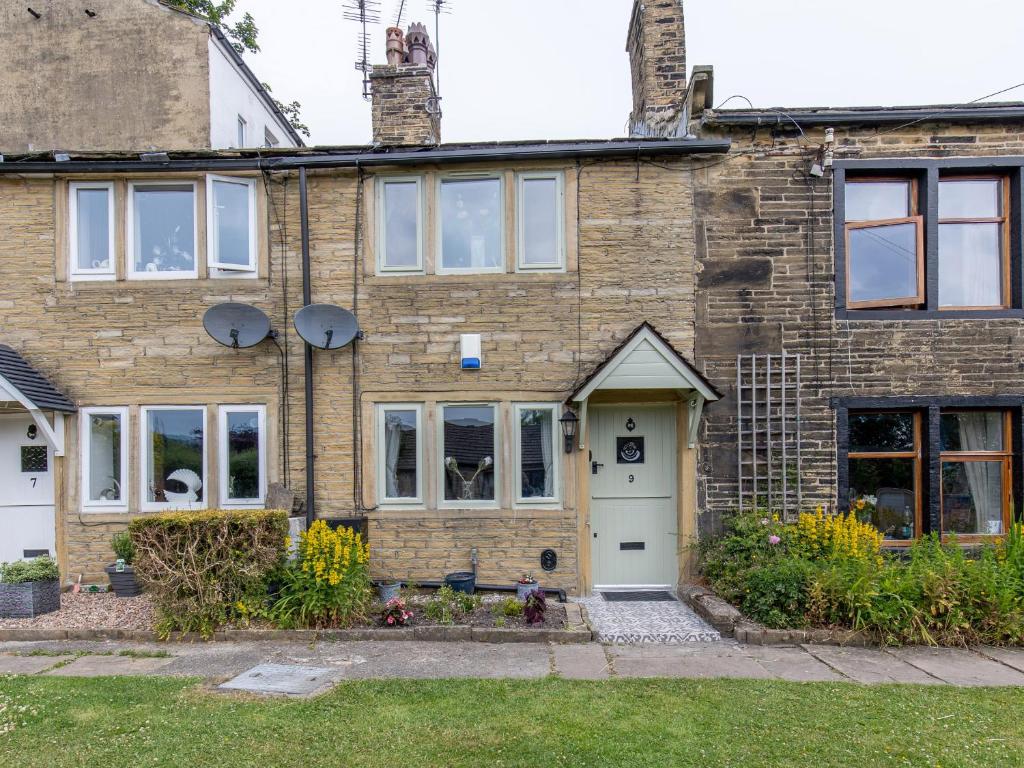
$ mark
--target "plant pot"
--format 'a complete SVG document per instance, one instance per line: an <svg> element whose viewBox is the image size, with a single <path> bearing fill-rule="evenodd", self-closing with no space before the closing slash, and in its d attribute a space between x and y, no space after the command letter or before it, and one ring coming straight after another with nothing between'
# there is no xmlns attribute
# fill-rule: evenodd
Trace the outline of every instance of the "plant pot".
<svg viewBox="0 0 1024 768"><path fill-rule="evenodd" d="M118 572L115 565L108 565L105 569L109 579L111 587L117 597L120 598L135 597L141 594L142 590L136 579L134 570L132 566L125 566L123 571Z"/></svg>
<svg viewBox="0 0 1024 768"><path fill-rule="evenodd" d="M446 585L451 587L455 591L471 595L475 592L475 575L471 572L456 572L447 575L444 580Z"/></svg>
<svg viewBox="0 0 1024 768"><path fill-rule="evenodd" d="M516 597L518 601L525 603L526 600L529 593L541 588L540 583L528 583L530 584L516 583Z"/></svg>
<svg viewBox="0 0 1024 768"><path fill-rule="evenodd" d="M401 583L397 581L393 581L389 582L381 582L377 584L379 596L382 602L386 603L390 600L399 596Z"/></svg>
<svg viewBox="0 0 1024 768"><path fill-rule="evenodd" d="M43 614L57 611L60 607L60 586L59 579L15 584L0 583L0 618L33 618Z"/></svg>

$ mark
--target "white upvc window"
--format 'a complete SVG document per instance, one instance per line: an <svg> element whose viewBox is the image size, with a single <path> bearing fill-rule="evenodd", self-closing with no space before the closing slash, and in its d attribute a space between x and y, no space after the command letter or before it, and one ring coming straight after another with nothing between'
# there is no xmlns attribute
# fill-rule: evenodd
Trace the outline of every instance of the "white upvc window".
<svg viewBox="0 0 1024 768"><path fill-rule="evenodd" d="M414 505L423 503L423 471L422 404L388 403L378 405L376 417L377 473L378 481L377 500L380 505Z"/></svg>
<svg viewBox="0 0 1024 768"><path fill-rule="evenodd" d="M439 508L495 508L499 506L500 471L499 450L500 441L498 411L497 405L492 403L443 403L438 406L438 438Z"/></svg>
<svg viewBox="0 0 1024 768"><path fill-rule="evenodd" d="M128 508L128 409L124 407L89 407L80 410L81 478L81 508L87 512L126 512Z"/></svg>
<svg viewBox="0 0 1024 768"><path fill-rule="evenodd" d="M211 277L256 277L257 269L256 179L211 175L207 175L207 252Z"/></svg>
<svg viewBox="0 0 1024 768"><path fill-rule="evenodd" d="M377 262L378 271L382 273L423 272L423 179L419 176L381 177L376 183L378 201L377 206L378 215Z"/></svg>
<svg viewBox="0 0 1024 768"><path fill-rule="evenodd" d="M141 435L141 507L143 511L155 511L173 509L206 509L207 465L206 410L204 406L176 406L145 406L140 409Z"/></svg>
<svg viewBox="0 0 1024 768"><path fill-rule="evenodd" d="M560 428L557 405L550 403L529 403L514 405L514 438L515 486L514 491L517 504L557 504L560 497L560 463L559 446Z"/></svg>
<svg viewBox="0 0 1024 768"><path fill-rule="evenodd" d="M500 273L505 271L505 234L504 179L502 175L484 174L452 174L438 178L437 274Z"/></svg>
<svg viewBox="0 0 1024 768"><path fill-rule="evenodd" d="M106 280L115 278L115 239L114 187L112 182L71 182L69 186L69 236L70 254L69 275L71 280Z"/></svg>
<svg viewBox="0 0 1024 768"><path fill-rule="evenodd" d="M241 115L237 115L237 134L236 138L237 144L237 148L245 148L247 145L247 122Z"/></svg>
<svg viewBox="0 0 1024 768"><path fill-rule="evenodd" d="M516 217L517 223L517 270L565 270L565 241L564 178L562 172L523 172L516 175L517 195Z"/></svg>
<svg viewBox="0 0 1024 768"><path fill-rule="evenodd" d="M224 507L262 507L266 499L267 471L266 407L262 405L226 405L219 407L219 453L218 457L219 475L220 505Z"/></svg>
<svg viewBox="0 0 1024 768"><path fill-rule="evenodd" d="M126 225L127 277L135 280L197 278L197 248L198 234L196 210L196 184L191 181L140 181L130 183L128 189Z"/></svg>

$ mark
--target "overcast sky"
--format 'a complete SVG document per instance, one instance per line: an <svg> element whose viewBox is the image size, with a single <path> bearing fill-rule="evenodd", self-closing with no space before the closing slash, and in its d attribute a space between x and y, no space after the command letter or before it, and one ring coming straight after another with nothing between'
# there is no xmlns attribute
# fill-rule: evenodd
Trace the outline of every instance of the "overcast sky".
<svg viewBox="0 0 1024 768"><path fill-rule="evenodd" d="M689 0L685 3L688 65L711 64L715 68L715 105L733 94L743 94L757 107L932 104L967 101L1024 81L1024 1L1007 0L858 0L850 4L813 0ZM442 129L444 141L621 137L631 104L628 60L623 48L632 0L453 0L453 14L441 17L440 71L444 113ZM361 94L361 74L355 70L357 26L342 17L342 0L239 0L237 9L252 12L260 29L261 54L245 54L259 77L271 84L278 99L299 101L313 134L309 144L362 144L370 141L370 111ZM426 0L407 0L406 22L419 19L433 23ZM384 62L383 22L372 29L371 64ZM398 0L383 0L383 21L389 24ZM995 100L1024 100L1023 87ZM743 100L732 100L728 107L745 107Z"/></svg>

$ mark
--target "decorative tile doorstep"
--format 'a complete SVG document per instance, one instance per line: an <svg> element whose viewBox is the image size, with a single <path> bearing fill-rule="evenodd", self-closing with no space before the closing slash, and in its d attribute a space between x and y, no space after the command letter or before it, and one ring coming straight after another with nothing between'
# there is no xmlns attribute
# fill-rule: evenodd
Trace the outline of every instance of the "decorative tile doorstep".
<svg viewBox="0 0 1024 768"><path fill-rule="evenodd" d="M642 643L675 644L718 641L722 636L686 605L680 602L650 601L610 602L598 595L590 598L578 598L574 600L585 607L591 624L600 642L615 644L638 644Z"/></svg>

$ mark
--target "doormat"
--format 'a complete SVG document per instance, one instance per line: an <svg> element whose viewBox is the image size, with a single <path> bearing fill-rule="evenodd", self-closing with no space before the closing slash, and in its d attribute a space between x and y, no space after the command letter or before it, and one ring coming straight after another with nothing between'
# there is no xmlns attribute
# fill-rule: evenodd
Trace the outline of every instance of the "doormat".
<svg viewBox="0 0 1024 768"><path fill-rule="evenodd" d="M601 594L606 601L613 602L676 602L676 598L667 591L619 591L615 592L601 592Z"/></svg>

